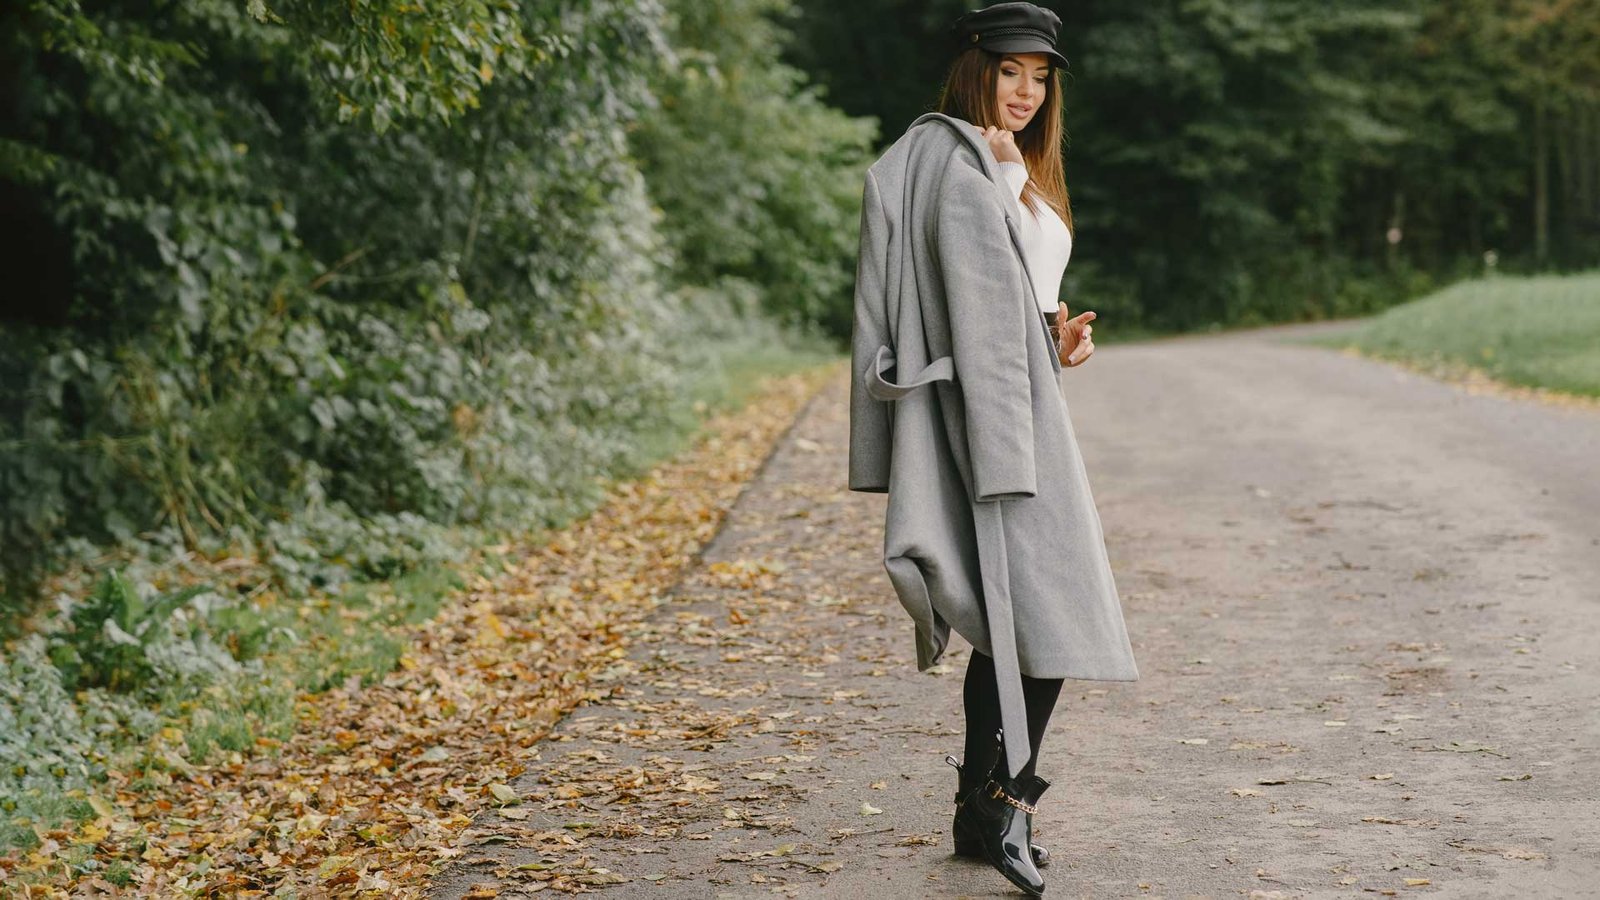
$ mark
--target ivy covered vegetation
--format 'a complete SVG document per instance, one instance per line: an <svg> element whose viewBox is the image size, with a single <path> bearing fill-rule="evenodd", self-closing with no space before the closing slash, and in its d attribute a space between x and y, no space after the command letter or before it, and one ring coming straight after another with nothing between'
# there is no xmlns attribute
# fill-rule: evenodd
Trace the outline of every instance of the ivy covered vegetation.
<svg viewBox="0 0 1600 900"><path fill-rule="evenodd" d="M25 0L0 11L0 190L8 300L0 316L0 711L0 845L31 846L52 822L89 816L113 755L179 723L191 758L253 750L285 729L294 693L384 673L398 659L406 625L429 617L459 568L498 538L556 528L594 505L606 479L630 475L680 445L704 415L755 374L802 366L828 352L820 334L849 302L860 172L876 127L827 109L795 72L769 60L774 0L469 0L451 3L194 0Z"/></svg>

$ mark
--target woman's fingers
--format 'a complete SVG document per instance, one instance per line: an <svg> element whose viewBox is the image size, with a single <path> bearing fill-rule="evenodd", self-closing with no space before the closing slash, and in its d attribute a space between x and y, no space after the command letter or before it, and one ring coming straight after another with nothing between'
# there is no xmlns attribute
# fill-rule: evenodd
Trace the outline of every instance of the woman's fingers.
<svg viewBox="0 0 1600 900"><path fill-rule="evenodd" d="M995 126L991 126L980 128L973 126L978 129L983 139L990 144L992 148L997 145L1014 144L1014 134L1010 130Z"/></svg>
<svg viewBox="0 0 1600 900"><path fill-rule="evenodd" d="M1092 311L1087 311L1067 321L1067 333L1074 335L1076 339L1076 346L1064 365L1073 366L1080 364L1090 356L1094 350L1092 338L1092 327L1089 323L1098 316ZM1060 308L1063 313L1066 308L1063 303Z"/></svg>
<svg viewBox="0 0 1600 900"><path fill-rule="evenodd" d="M1080 343L1078 347L1069 357L1067 364L1069 367L1078 365L1091 356L1094 350L1094 346L1092 340L1085 340Z"/></svg>

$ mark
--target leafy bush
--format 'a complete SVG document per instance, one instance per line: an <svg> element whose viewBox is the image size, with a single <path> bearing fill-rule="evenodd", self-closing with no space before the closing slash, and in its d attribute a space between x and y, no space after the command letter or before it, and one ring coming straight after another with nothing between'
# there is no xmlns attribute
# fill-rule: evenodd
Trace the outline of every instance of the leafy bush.
<svg viewBox="0 0 1600 900"><path fill-rule="evenodd" d="M68 627L51 640L50 655L69 691L94 686L120 692L133 691L156 681L169 685L207 681L239 671L238 662L212 639L205 625L213 612L230 604L202 585L147 598L131 583L114 571L107 573L96 590L85 601L73 607L67 618Z"/></svg>
<svg viewBox="0 0 1600 900"><path fill-rule="evenodd" d="M69 810L65 796L72 791L90 791L105 773L93 749L93 734L49 656L46 639L33 634L11 646L0 662L0 846L32 843L31 822L54 822L80 810Z"/></svg>
<svg viewBox="0 0 1600 900"><path fill-rule="evenodd" d="M793 15L795 4L787 0L700 0L673 4L667 30L680 65L664 73L654 88L661 102L642 118L633 139L654 196L673 226L665 231L677 261L677 282L705 286L733 277L758 290L760 309L790 324L816 327L841 338L849 335L862 172L871 161L879 126L873 118L849 119L830 107L800 71L774 61L772 50L785 40L773 19Z"/></svg>
<svg viewBox="0 0 1600 900"><path fill-rule="evenodd" d="M520 529L558 524L595 500L597 477L638 466L652 432L674 430L693 400L688 388L724 349L703 340L710 328L747 334L761 309L812 322L847 309L859 162L868 132L806 96L792 74L768 74L742 40L720 60L709 47L760 23L771 2L726 1L723 21L691 2L673 6L695 24L693 54L675 55L670 41L690 39L658 3L612 0L453 4L435 11L383 0L348 11L293 1L179 3L154 16L145 4L31 0L0 37L21 98L0 120L0 187L33 232L47 236L32 272L60 272L0 319L0 605L28 612L39 582L76 542L124 548L154 541L203 558L247 556L267 561L281 591L335 588L350 577L384 577L451 556L449 528ZM705 205L703 124L760 137L715 157L766 186ZM690 265L692 248L730 236L700 225L719 216L734 228L756 220L757 255ZM739 90L690 88L705 66L745 77ZM740 311L751 287L763 300Z"/></svg>
<svg viewBox="0 0 1600 900"><path fill-rule="evenodd" d="M58 778L69 774L82 782L97 772L86 742L80 739L87 733L82 718L49 653L46 638L32 634L10 647L0 679L0 773L14 780L10 784L27 787L30 780L48 775Z"/></svg>

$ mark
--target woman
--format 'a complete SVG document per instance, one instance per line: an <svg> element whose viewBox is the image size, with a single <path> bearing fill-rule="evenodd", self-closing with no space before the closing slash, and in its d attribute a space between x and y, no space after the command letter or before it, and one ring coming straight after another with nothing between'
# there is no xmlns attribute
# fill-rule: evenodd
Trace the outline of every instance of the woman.
<svg viewBox="0 0 1600 900"><path fill-rule="evenodd" d="M942 657L952 628L974 645L962 691L968 732L959 773L953 829L957 854L981 857L1029 894L1041 895L1047 852L1031 843L1033 809L1049 783L1035 773L1039 747L1064 679L1138 680L1098 518L1061 389L1060 373L1092 356L1092 311L1068 319L1056 296L1071 246L1071 215L1062 170L1056 14L1026 2L1006 2L963 15L952 28L958 48L936 111L920 116L868 171L863 196L861 253L857 272L851 403L850 490L887 493L884 566L916 629L919 669L931 668Z"/></svg>

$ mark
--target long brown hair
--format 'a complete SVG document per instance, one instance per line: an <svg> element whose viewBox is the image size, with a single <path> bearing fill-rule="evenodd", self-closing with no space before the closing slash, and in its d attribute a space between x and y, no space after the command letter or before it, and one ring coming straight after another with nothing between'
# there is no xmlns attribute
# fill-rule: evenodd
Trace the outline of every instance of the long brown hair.
<svg viewBox="0 0 1600 900"><path fill-rule="evenodd" d="M1028 125L1015 134L1015 141L1023 156L1029 176L1021 198L1036 212L1040 201L1048 204L1075 235L1068 192L1065 181L1061 148L1063 140L1061 78L1059 69L1052 64L1047 78L1044 102ZM962 50L953 61L937 102L936 111L966 120L980 127L1005 127L996 100L998 78L1003 55L975 45Z"/></svg>

